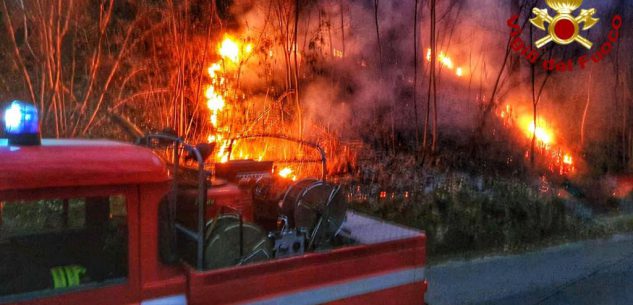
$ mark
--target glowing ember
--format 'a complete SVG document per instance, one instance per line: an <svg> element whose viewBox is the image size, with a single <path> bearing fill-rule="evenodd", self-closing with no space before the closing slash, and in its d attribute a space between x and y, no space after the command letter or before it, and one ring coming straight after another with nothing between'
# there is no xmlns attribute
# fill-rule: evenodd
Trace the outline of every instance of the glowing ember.
<svg viewBox="0 0 633 305"><path fill-rule="evenodd" d="M444 66L452 70L454 67L454 65L451 59L448 57L442 52L439 56L438 59Z"/></svg>
<svg viewBox="0 0 633 305"><path fill-rule="evenodd" d="M287 167L286 167L282 169L278 172L278 174L279 176L286 179L290 179L294 181L298 178L294 175L293 176L293 171L291 168Z"/></svg>
<svg viewBox="0 0 633 305"><path fill-rule="evenodd" d="M513 109L511 105L507 104L505 108L502 108L502 110L498 112L498 116L502 119L504 126L509 126L513 124L514 114L514 113Z"/></svg>
<svg viewBox="0 0 633 305"><path fill-rule="evenodd" d="M437 60L443 67L447 69L452 71L454 70L457 77L461 77L464 75L464 71L462 67L455 67L454 61L443 52L441 52L438 57ZM428 48L426 54L426 59L429 63L430 62L432 58L432 52L430 48Z"/></svg>
<svg viewBox="0 0 633 305"><path fill-rule="evenodd" d="M563 158L563 163L569 165L573 165L573 157L569 154L565 154Z"/></svg>

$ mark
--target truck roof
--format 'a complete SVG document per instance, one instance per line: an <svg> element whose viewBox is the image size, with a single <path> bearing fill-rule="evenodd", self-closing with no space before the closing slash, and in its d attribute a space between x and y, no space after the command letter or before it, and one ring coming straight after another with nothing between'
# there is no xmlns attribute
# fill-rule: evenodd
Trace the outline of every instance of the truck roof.
<svg viewBox="0 0 633 305"><path fill-rule="evenodd" d="M149 149L129 144L106 140L93 140L63 139L59 140L43 139L41 146L10 146L6 139L0 139L0 191L22 190L52 187L116 185L163 182L170 179L163 161Z"/></svg>

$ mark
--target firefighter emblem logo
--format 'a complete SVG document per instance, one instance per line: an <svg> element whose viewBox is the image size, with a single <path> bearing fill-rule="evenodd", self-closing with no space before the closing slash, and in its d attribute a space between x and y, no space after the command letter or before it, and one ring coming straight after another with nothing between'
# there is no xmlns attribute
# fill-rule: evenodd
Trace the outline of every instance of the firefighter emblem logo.
<svg viewBox="0 0 633 305"><path fill-rule="evenodd" d="M596 8L588 9L582 9L579 15L574 17L571 13L582 5L583 0L546 0L547 5L558 13L555 17L550 16L547 9L534 8L533 11L535 17L529 20L535 27L548 32L548 35L536 41L535 45L540 48L546 45L552 41L560 45L567 45L576 42L588 49L592 49L593 43L586 38L580 35L580 25L583 24L582 31L588 30L598 23L599 19L592 17L596 12ZM547 22L547 30L545 25Z"/></svg>

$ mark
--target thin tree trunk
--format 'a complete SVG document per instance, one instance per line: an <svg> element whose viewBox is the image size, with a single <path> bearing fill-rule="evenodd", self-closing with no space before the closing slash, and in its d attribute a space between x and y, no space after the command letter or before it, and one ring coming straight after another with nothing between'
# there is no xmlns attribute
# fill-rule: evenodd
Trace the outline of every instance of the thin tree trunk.
<svg viewBox="0 0 633 305"><path fill-rule="evenodd" d="M431 103L433 87L434 77L435 79L436 55L435 32L435 21L434 16L435 4L435 0L431 0L431 4L430 33L430 44L431 56L429 68L429 75L427 93L427 104L425 118L425 122L423 140L423 147L426 152L428 145L428 131L430 123Z"/></svg>
<svg viewBox="0 0 633 305"><path fill-rule="evenodd" d="M627 151L626 131L627 127L627 114L626 107L624 103L624 100L620 94L620 44L617 44L615 53L614 70L615 77L614 92L617 105L618 104L622 104L622 109L620 112L622 115L622 122L620 139L622 145L620 149L621 159L621 164L623 168L626 167Z"/></svg>
<svg viewBox="0 0 633 305"><path fill-rule="evenodd" d="M15 31L10 17L11 15L6 4L5 0L2 1L5 15L5 24L7 28L9 36L13 46L14 55L20 68L22 72L26 86L29 90L30 96L34 103L36 99L32 81L27 69L25 65L17 44L15 35Z"/></svg>
<svg viewBox="0 0 633 305"><path fill-rule="evenodd" d="M379 18L379 0L374 0L374 13L375 25L377 42L378 50L379 68L382 75L383 66L382 55L382 48L380 35Z"/></svg>
<svg viewBox="0 0 633 305"><path fill-rule="evenodd" d="M293 45L294 55L294 68L295 102L297 110L299 129L299 138L303 140L303 134L304 132L303 127L303 123L302 112L299 95L299 71L297 51L298 47L298 25L300 10L300 0L295 1L294 39Z"/></svg>
<svg viewBox="0 0 633 305"><path fill-rule="evenodd" d="M433 91L432 89L433 107L433 127L432 136L433 138L431 150L433 152L437 151L438 125L437 93L437 78L436 71L437 45L436 14L436 0L432 0L432 14L431 12L432 33L431 33L433 42L432 45L432 61L433 63L431 72L432 78L432 83Z"/></svg>
<svg viewBox="0 0 633 305"><path fill-rule="evenodd" d="M345 36L344 17L344 13L343 15L344 9L343 2L341 1L339 5L340 5L340 19L341 33L342 53L342 57L344 57L346 53Z"/></svg>
<svg viewBox="0 0 633 305"><path fill-rule="evenodd" d="M418 16L419 0L415 0L414 17L414 42L413 40L414 48L414 77L413 100L414 107L415 129L415 144L416 150L420 149L419 134L419 120L417 95L418 95L417 89L418 87L418 63L419 57L418 42Z"/></svg>
<svg viewBox="0 0 633 305"><path fill-rule="evenodd" d="M532 100L533 108L533 129L531 142L530 161L532 168L535 164L535 146L536 142L537 124L537 105L538 103L536 98L535 85L535 64L531 63L530 67L531 83ZM533 40L533 27L534 26L530 25L530 42L534 41Z"/></svg>
<svg viewBox="0 0 633 305"><path fill-rule="evenodd" d="M590 104L591 96L591 86L589 85L587 87L587 96L581 122L580 134L581 142L581 146L584 146L585 142L585 125L587 117ZM590 72L589 77L588 84L592 83L593 73L593 67Z"/></svg>

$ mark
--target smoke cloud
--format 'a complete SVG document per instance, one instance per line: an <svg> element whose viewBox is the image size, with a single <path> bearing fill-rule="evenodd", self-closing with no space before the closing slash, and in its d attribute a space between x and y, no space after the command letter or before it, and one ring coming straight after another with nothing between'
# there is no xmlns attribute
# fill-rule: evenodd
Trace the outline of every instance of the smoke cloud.
<svg viewBox="0 0 633 305"><path fill-rule="evenodd" d="M427 110L427 95L429 63L426 57L429 41L429 9L427 1L420 1L418 24L414 25L414 1L380 1L378 11L380 48L378 44L374 12L374 1L364 0L320 1L302 6L299 23L297 48L299 52L301 102L306 112L306 118L343 136L357 137L376 132L376 125L388 129L393 128L403 136L411 136L416 127L416 115L414 101L414 61L418 60L417 109L417 129L422 130ZM440 1L438 5L438 54L450 58L453 68L438 63L438 109L440 132L448 136L469 135L477 125L483 104L489 102L495 82L503 64L510 29L505 23L517 10L521 1L474 0L462 1ZM584 115L588 140L598 140L615 124L612 118L624 101L632 97L627 85L631 82L630 59L625 56L632 40L622 35L614 51L600 63L570 72L546 73L540 66L536 66L536 91L546 79L538 110L558 131L569 144L579 142L581 121ZM269 2L240 0L233 5L233 11L242 30L253 39L263 39L261 44L273 50L274 55L264 60L258 59L251 61L244 73L246 86L262 88L265 82L281 85L284 79L275 79L274 75L284 75L283 47L270 34L280 30L278 14ZM495 103L502 105L511 104L518 113L532 114L532 96L530 64L523 58L512 52L501 77ZM574 59L583 54L590 54L607 39L612 16L616 13L630 13L631 5L626 2L585 1L584 6L597 8L600 24L583 34L597 46L589 53L579 45L545 47L541 52L556 59ZM419 37L418 54L414 54L414 29L417 25ZM533 42L546 33L533 28ZM529 22L521 37L530 42ZM520 18L521 24L529 17L525 9ZM459 66L464 74L457 77L455 70ZM540 0L537 7L547 7Z"/></svg>

